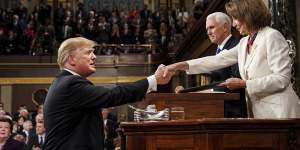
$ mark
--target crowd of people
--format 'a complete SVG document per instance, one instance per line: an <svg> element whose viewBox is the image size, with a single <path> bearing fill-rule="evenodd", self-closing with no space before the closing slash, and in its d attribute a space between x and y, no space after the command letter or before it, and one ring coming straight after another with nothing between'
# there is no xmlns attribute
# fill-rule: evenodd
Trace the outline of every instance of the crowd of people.
<svg viewBox="0 0 300 150"><path fill-rule="evenodd" d="M151 11L145 4L143 9L133 8L129 11L114 9L110 11L106 10L96 10L92 9L86 11L83 4L79 2L77 9L75 10L61 4L55 9L48 5L42 3L34 7L33 11L29 12L25 6L21 6L13 9L0 9L0 54L24 54L35 55L43 53L47 53L52 54L62 41L69 38L81 36L95 41L100 44L150 44L160 52L165 51L188 33L195 21L194 20L200 16L204 7L196 7L196 13L192 14L186 11L181 11L173 9L162 9L155 11ZM110 54L113 52L103 49L101 51L97 51L96 54Z"/></svg>
<svg viewBox="0 0 300 150"><path fill-rule="evenodd" d="M0 149L10 149L17 150L26 148L36 150L40 149L53 150L78 149L82 150L93 149L114 149L116 136L115 132L117 126L109 116L109 112L106 108L134 102L141 101L148 92L156 91L158 85L167 84L177 71L185 71L189 74L209 73L224 68L238 66L234 72L239 71L236 76L232 73L218 81L219 90L243 90L245 103L247 108L224 107L229 117L244 117L265 119L300 118L300 107L299 98L292 88L291 79L291 60L288 54L290 48L282 34L269 26L271 22L271 14L262 0L239 0L231 0L224 5L228 14L217 12L210 14L206 21L206 28L210 41L218 45L215 55L179 62L166 66L162 64L158 67L154 74L133 83L121 85L112 88L94 85L86 78L97 71L95 65L96 60L95 41L102 44L104 35L97 39L98 31L96 35L85 38L81 37L73 38L56 36L56 32L51 33L59 40L64 40L58 50L58 58L57 62L61 70L49 88L44 105L39 105L36 115L29 115L27 108L22 105L15 115L10 115L4 111L2 107L0 118ZM97 29L100 25L106 29L110 29L110 41L119 42L118 38L114 38L113 33L116 37L123 35L117 32L119 25L126 25L130 28L144 30L143 38L149 42L148 34L152 35L165 24L172 29L170 21L177 22L172 16L172 11L165 16L159 13L155 13L146 17L140 17L147 14L147 8L138 13L133 11L128 14L128 18L123 20L117 11L113 11L110 17L106 17L105 13L96 15L94 11L90 11L87 16L87 31L94 31L88 29ZM57 24L58 16L55 17L55 27L62 27L61 33L69 33L64 29L74 28L65 21L67 15L63 13L63 24ZM230 29L231 26L235 27L240 34L244 36L238 41L230 43L233 39ZM76 15L82 17L84 13L78 9ZM247 116L241 116L242 111L247 111ZM49 25L49 19L45 18L44 23ZM234 114L233 110L237 110L238 114ZM86 34L83 29L81 34ZM157 35L162 34L158 31Z"/></svg>
<svg viewBox="0 0 300 150"><path fill-rule="evenodd" d="M11 114L5 111L3 107L3 103L0 103L0 130L1 134L0 139L0 149L7 150L41 150L45 140L45 135L46 131L44 125L43 109L43 105L38 105L37 109L33 112L29 112L26 105L20 105L16 113Z"/></svg>
<svg viewBox="0 0 300 150"><path fill-rule="evenodd" d="M16 113L11 114L5 111L3 107L3 103L0 103L0 131L2 135L0 137L0 149L9 150L41 150L43 146L46 139L46 130L44 126L43 104L37 106L37 110L29 111L26 105L20 105ZM103 117L105 141L104 142L104 147L108 150L113 150L120 145L120 140L117 133L118 123L117 115L113 112L115 108L105 108L99 113L99 117ZM2 133L5 132L5 134Z"/></svg>

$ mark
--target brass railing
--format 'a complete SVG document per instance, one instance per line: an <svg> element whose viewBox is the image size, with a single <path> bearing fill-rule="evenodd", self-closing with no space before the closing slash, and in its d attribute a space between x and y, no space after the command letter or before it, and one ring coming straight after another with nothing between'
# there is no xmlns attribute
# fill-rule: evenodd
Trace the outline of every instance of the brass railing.
<svg viewBox="0 0 300 150"><path fill-rule="evenodd" d="M129 53L144 53L146 54L151 53L155 53L156 47L156 45L150 44L99 44L95 47L96 51L95 53L98 55L108 55L124 53L126 54Z"/></svg>

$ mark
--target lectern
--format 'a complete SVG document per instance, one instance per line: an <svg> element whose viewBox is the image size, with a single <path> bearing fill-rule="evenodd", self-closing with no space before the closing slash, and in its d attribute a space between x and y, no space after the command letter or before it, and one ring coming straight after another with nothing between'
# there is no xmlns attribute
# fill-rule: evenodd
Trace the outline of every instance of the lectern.
<svg viewBox="0 0 300 150"><path fill-rule="evenodd" d="M202 118L204 119L188 120L165 121L131 122L125 122L121 123L121 146L122 150L299 150L300 146L300 119L258 119L236 118L231 119L229 118Z"/></svg>
<svg viewBox="0 0 300 150"><path fill-rule="evenodd" d="M182 93L178 94L174 93L152 93L154 94L149 94L146 96L146 100L144 101L147 105L151 104L155 104L158 110L161 110L165 108L179 107L184 107L185 115L185 119L189 119L210 118L223 118L224 116L224 101L231 100L229 101L235 100L239 100L239 94L237 93Z"/></svg>

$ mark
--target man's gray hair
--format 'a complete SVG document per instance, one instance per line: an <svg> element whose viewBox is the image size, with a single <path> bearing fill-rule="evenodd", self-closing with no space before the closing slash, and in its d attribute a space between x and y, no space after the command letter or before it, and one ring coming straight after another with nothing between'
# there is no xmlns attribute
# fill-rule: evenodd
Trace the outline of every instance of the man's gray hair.
<svg viewBox="0 0 300 150"><path fill-rule="evenodd" d="M213 18L217 21L215 22L222 23L227 23L229 28L230 29L232 25L232 21L230 17L226 14L222 12L215 12L213 13L208 15L207 18L208 19Z"/></svg>

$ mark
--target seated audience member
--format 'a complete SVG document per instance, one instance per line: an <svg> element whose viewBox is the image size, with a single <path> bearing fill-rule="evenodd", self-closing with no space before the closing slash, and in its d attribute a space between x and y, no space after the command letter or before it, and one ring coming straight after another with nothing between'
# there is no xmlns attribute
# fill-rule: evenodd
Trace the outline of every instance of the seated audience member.
<svg viewBox="0 0 300 150"><path fill-rule="evenodd" d="M35 119L36 123L39 122L44 122L44 118L42 113L39 113L36 117Z"/></svg>
<svg viewBox="0 0 300 150"><path fill-rule="evenodd" d="M18 117L16 121L17 131L18 132L22 132L23 128L23 125L26 119L25 118L21 116L22 117Z"/></svg>
<svg viewBox="0 0 300 150"><path fill-rule="evenodd" d="M45 131L44 123L42 122L37 122L36 127L36 134L31 137L28 142L27 148L25 149L30 150L41 150L44 144L45 139L45 135L46 129Z"/></svg>
<svg viewBox="0 0 300 150"><path fill-rule="evenodd" d="M117 127L117 123L110 119L108 119L108 114L109 116L110 110L107 108L103 109L102 110L102 114L104 126L104 136L105 134L104 143L104 148L107 150L114 150L115 147L114 142L114 138L118 137L117 136L117 132L116 131Z"/></svg>
<svg viewBox="0 0 300 150"><path fill-rule="evenodd" d="M120 40L121 38L121 43L126 44L132 44L134 43L133 34L130 28L128 23L126 23L123 25L123 29L121 33L121 37Z"/></svg>
<svg viewBox="0 0 300 150"><path fill-rule="evenodd" d="M21 116L25 118L26 120L29 119L30 119L28 110L26 109L21 109L20 112L19 116Z"/></svg>
<svg viewBox="0 0 300 150"><path fill-rule="evenodd" d="M20 105L18 108L17 112L14 112L13 115L13 120L16 121L18 120L21 115L20 112L21 114L21 110L26 109L27 111L27 107L24 105Z"/></svg>
<svg viewBox="0 0 300 150"><path fill-rule="evenodd" d="M27 137L25 133L23 132L14 132L16 133L13 132L11 136L12 136L12 138L16 140L25 144L26 146L26 141Z"/></svg>
<svg viewBox="0 0 300 150"><path fill-rule="evenodd" d="M13 121L6 117L0 117L0 149L3 150L24 150L25 146L24 143L20 142L16 140L11 137L11 133L13 125Z"/></svg>
<svg viewBox="0 0 300 150"><path fill-rule="evenodd" d="M25 143L27 144L30 137L35 134L35 132L33 128L33 126L31 120L26 120L23 124L23 128L22 132L26 134L26 139Z"/></svg>

